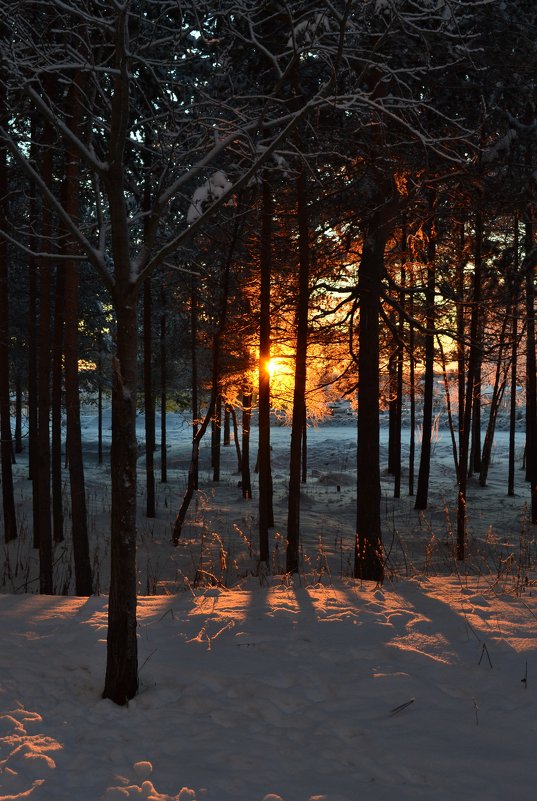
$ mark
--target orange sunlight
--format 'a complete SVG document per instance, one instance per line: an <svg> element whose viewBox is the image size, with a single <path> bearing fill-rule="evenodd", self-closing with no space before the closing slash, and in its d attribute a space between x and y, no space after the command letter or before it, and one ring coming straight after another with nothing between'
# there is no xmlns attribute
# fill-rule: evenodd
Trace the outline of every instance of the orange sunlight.
<svg viewBox="0 0 537 801"><path fill-rule="evenodd" d="M272 357L267 363L266 368L272 378L276 373L280 375L292 375L292 371L291 371L283 358L277 357Z"/></svg>
<svg viewBox="0 0 537 801"><path fill-rule="evenodd" d="M267 363L266 368L270 376L271 394L272 402L275 408L282 409L287 409L291 408L293 394L294 380L294 355L288 355L273 356Z"/></svg>

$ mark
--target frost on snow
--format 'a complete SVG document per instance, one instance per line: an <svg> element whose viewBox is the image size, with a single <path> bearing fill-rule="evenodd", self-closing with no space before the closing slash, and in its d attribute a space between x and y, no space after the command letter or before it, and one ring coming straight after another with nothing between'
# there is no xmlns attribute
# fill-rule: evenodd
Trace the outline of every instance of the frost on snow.
<svg viewBox="0 0 537 801"><path fill-rule="evenodd" d="M187 213L187 222L189 225L195 222L203 213L207 205L219 199L232 188L232 185L223 171L217 171L206 181L204 185L196 189L193 195L191 203Z"/></svg>

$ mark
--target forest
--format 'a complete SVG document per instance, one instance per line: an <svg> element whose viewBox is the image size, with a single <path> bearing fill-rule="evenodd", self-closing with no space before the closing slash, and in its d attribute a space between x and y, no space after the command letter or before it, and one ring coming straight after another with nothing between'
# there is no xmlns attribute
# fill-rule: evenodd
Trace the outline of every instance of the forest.
<svg viewBox="0 0 537 801"><path fill-rule="evenodd" d="M455 561L464 564L467 545L467 495L469 476L486 486L499 410L508 404L510 439L506 494L515 494L515 430L523 397L525 436L524 466L531 523L537 523L537 379L535 334L537 6L530 0L337 0L324 2L132 0L0 1L0 412L3 527L6 545L18 538L12 464L26 451L32 492L32 542L39 556L39 594L54 595L54 548L71 537L76 596L91 596L95 588L89 549L81 406L92 401L100 414L112 404L110 572L104 697L123 705L138 693L137 622L137 486L144 483L147 518L155 517L155 486L167 481L166 411L180 410L191 416L192 452L183 498L178 500L172 539L177 546L198 486L199 443L210 436L213 480L218 483L222 444L235 443L244 500L252 499L251 471L258 474L255 550L258 570L267 570L274 522L270 429L276 415L291 432L285 543L285 574L300 574L301 488L306 473L308 429L342 399L350 400L357 419L354 579L381 586L385 570L381 508L380 413L389 416L388 472L393 476L394 496L411 495L417 510L427 510L437 384L445 391L456 489ZM410 415L409 462L401 463L402 414ZM258 453L249 452L251 422L258 427ZM137 441L136 415L143 415L145 437ZM98 459L105 458L100 425ZM63 509L69 496L69 526Z"/></svg>

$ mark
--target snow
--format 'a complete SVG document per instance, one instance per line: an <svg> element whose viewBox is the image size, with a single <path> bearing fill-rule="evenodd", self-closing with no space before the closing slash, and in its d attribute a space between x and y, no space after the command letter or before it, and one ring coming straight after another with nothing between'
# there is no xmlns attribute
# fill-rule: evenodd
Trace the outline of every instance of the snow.
<svg viewBox="0 0 537 801"><path fill-rule="evenodd" d="M304 46L311 45L315 39L321 32L330 30L330 26L329 21L326 15L322 13L317 13L311 18L306 18L294 26L292 35L288 38L287 45L288 48L293 47L296 42Z"/></svg>
<svg viewBox="0 0 537 801"><path fill-rule="evenodd" d="M203 213L207 204L215 201L231 190L232 185L222 171L216 171L205 183L194 191L190 205L187 214L187 223L190 225L196 221Z"/></svg>
<svg viewBox="0 0 537 801"><path fill-rule="evenodd" d="M140 693L124 708L102 699L106 648L107 597L40 596L35 593L35 554L27 548L28 531L4 549L0 621L0 801L30 797L34 801L97 801L113 799L167 801L445 801L479 799L529 801L535 797L537 610L534 586L533 528L526 521L527 491L517 470L517 498L506 498L506 434L500 430L488 489L470 485L471 555L466 565L458 566L449 558L449 519L453 514L455 493L449 435L440 425L434 447L430 510L414 513L411 499L391 500L391 479L384 474L383 525L391 553L384 587L357 583L349 575L354 505L354 423L336 410L331 423L309 431L310 478L303 492L303 575L290 580L276 570L284 560L281 530L272 537L272 575L251 575L250 539L255 539L255 502L242 501L234 469L234 448L225 448L221 484L211 484L207 448L202 448L202 489L178 549L169 545L170 531L188 464L190 426L178 415L170 415L170 485L160 485L157 520L143 518L144 490L141 480L139 547L140 593L138 613ZM107 587L109 468L96 465L95 414L89 409L84 419L93 562L99 567L102 592ZM272 431L276 518L284 519L289 430L275 425ZM16 466L19 520L28 520L25 458ZM67 570L60 557L64 546L55 546L59 584ZM219 579L212 585L198 580L207 570Z"/></svg>

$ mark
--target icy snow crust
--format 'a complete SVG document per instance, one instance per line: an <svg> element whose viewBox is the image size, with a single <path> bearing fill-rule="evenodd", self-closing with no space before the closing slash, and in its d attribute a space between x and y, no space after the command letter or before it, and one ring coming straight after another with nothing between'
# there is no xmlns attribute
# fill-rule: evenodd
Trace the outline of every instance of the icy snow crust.
<svg viewBox="0 0 537 801"><path fill-rule="evenodd" d="M16 467L19 519L26 522L19 541L4 548L0 616L0 801L23 798L39 801L97 801L120 798L159 801L466 801L534 801L537 780L536 739L537 608L534 595L534 536L526 518L527 489L517 469L517 498L505 497L507 436L499 431L488 488L470 487L471 557L459 570L451 557L455 491L449 436L441 427L435 435L430 510L415 513L403 479L403 498L392 501L392 479L383 474L383 523L389 556L388 580L382 588L360 584L349 578L355 502L354 471L355 425L344 410L338 410L331 423L309 431L309 479L303 490L303 574L292 582L283 577L284 531L276 530L271 538L272 574L260 581L254 571L256 475L253 502L242 501L232 447L225 449L221 484L212 484L206 445L202 454L201 490L178 549L169 545L170 533L188 467L190 427L179 415L169 415L170 484L160 485L157 519L144 519L143 453L140 457L139 602L140 694L125 708L101 698L105 663L107 598L43 597L35 594L36 558L29 544L27 467L23 457ZM107 591L109 491L109 467L96 465L95 415L89 411L84 421L93 558L101 591ZM284 522L289 430L272 428L276 519ZM69 585L68 542L55 548L57 586Z"/></svg>

